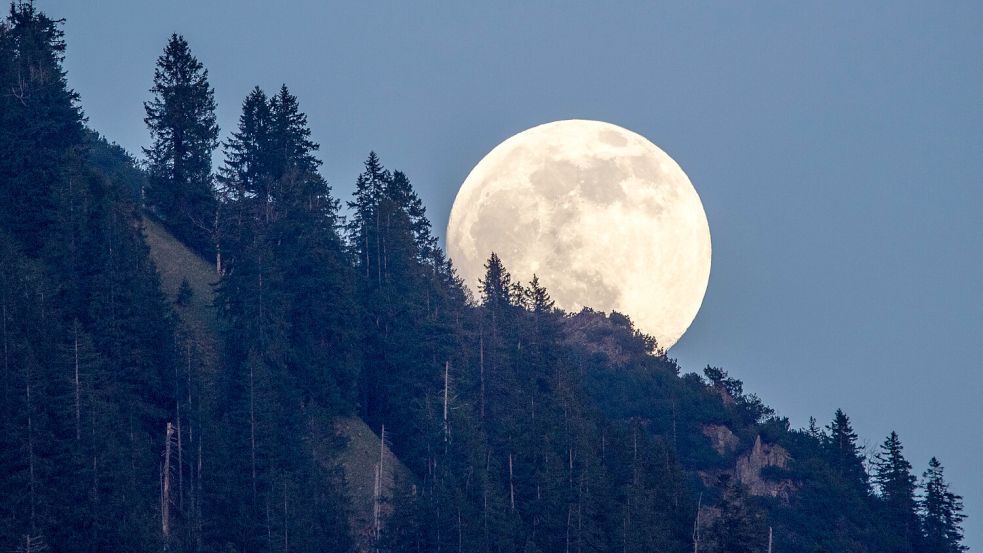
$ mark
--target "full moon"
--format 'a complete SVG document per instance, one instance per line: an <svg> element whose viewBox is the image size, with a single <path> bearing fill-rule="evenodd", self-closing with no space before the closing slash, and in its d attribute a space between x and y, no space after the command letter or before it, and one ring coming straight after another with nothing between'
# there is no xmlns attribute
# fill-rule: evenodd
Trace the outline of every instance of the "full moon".
<svg viewBox="0 0 983 553"><path fill-rule="evenodd" d="M573 313L584 307L628 314L639 330L655 337L659 347L667 350L678 341L696 317L707 289L711 263L710 230L701 200L686 174L672 158L644 137L613 124L586 120L567 120L540 125L517 134L498 145L476 165L463 184L452 207L447 232L447 250L462 279L476 293L489 253L496 252L514 278L527 283L535 273L561 309Z"/></svg>

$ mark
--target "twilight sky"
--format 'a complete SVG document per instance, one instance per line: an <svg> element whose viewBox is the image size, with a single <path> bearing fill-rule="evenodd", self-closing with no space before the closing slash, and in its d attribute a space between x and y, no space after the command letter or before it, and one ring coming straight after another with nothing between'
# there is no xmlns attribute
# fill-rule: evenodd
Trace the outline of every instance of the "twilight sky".
<svg viewBox="0 0 983 553"><path fill-rule="evenodd" d="M983 399L983 32L983 2L754 3L673 6L620 2L615 7L551 1L479 8L470 3L400 2L329 6L326 1L171 1L167 2L36 0L50 16L66 18L68 82L80 93L90 125L136 154L149 141L142 119L155 62L170 32L183 33L207 69L216 92L223 138L234 127L242 98L256 84L271 92L284 81L298 97L322 149L323 171L338 195L347 200L365 154L374 148L388 167L405 170L426 202L435 228L442 234L454 196L470 170L491 148L518 131L556 119L581 118L609 121L645 135L679 162L700 194L710 222L714 257L708 292L695 324L671 352L689 372L710 364L723 366L799 427L812 415L825 422L841 406L872 450L892 430L897 430L919 475L933 454L940 458L955 489L967 497L967 544L983 548Z"/></svg>

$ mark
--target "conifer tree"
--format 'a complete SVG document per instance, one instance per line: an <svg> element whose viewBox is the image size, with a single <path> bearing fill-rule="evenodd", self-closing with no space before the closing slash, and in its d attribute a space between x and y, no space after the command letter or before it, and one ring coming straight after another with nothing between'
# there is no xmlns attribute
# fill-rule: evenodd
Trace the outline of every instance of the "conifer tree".
<svg viewBox="0 0 983 553"><path fill-rule="evenodd" d="M58 218L56 194L59 188L67 188L76 166L73 162L77 157L82 141L82 115L76 92L69 88L62 64L65 48L60 22L50 18L35 8L33 3L11 2L8 16L0 26L0 118L0 226L25 245L25 251L38 251L51 243L49 231Z"/></svg>
<svg viewBox="0 0 983 553"><path fill-rule="evenodd" d="M318 547L317 532L341 528L345 510L340 495L329 489L338 482L325 473L308 444L313 423L351 410L357 368L350 322L355 317L351 269L338 229L338 204L317 169L320 163L315 156L318 145L310 140L310 130L297 100L284 85L272 99L256 87L245 99L238 129L226 144L226 161L220 173L223 273L217 291L218 312L228 323L225 335L227 372L224 387L225 403L222 415L227 422L229 443L223 463L232 472L246 476L210 492L211 504L231 520L220 526L220 536L250 550L261 547L260 535L281 544L289 540L299 552ZM245 536L236 534L236 524L249 529Z"/></svg>
<svg viewBox="0 0 983 553"><path fill-rule="evenodd" d="M348 243L352 250L359 272L366 280L374 279L377 285L381 283L382 268L381 223L381 215L379 208L386 184L391 178L390 173L385 170L374 150L364 162L364 170L357 178L353 200L348 202L348 207L353 210L351 220L346 224Z"/></svg>
<svg viewBox="0 0 983 553"><path fill-rule="evenodd" d="M485 276L479 281L479 288L481 295L481 301L484 306L494 313L499 313L513 307L517 300L511 277L497 254L492 251L485 265Z"/></svg>
<svg viewBox="0 0 983 553"><path fill-rule="evenodd" d="M892 551L903 552L918 551L920 533L915 498L915 477L911 472L911 464L903 457L902 444L896 432L891 432L874 458L872 479L879 489L885 512L885 520L890 526L897 541L892 547Z"/></svg>
<svg viewBox="0 0 983 553"><path fill-rule="evenodd" d="M553 312L555 304L545 287L542 286L537 275L534 274L527 287L524 291L524 300L527 307L532 313L540 315Z"/></svg>
<svg viewBox="0 0 983 553"><path fill-rule="evenodd" d="M145 121L153 141L152 147L143 149L148 161L149 181L148 198L158 213L175 235L200 252L209 252L215 248L215 202L211 172L211 154L218 145L218 126L216 121L214 91L209 84L207 70L192 53L186 39L173 33L157 62L151 91L153 98L144 104L146 114Z"/></svg>
<svg viewBox="0 0 983 553"><path fill-rule="evenodd" d="M834 419L827 428L829 432L827 447L833 468L841 478L866 490L868 485L868 477L863 462L862 448L857 443L858 437L852 428L849 418L841 409L837 409L834 415Z"/></svg>
<svg viewBox="0 0 983 553"><path fill-rule="evenodd" d="M959 553L969 549L962 544L963 536L962 523L964 518L962 498L950 491L949 485L945 480L941 463L933 456L923 477L923 492L920 502L924 539L924 550L936 553Z"/></svg>

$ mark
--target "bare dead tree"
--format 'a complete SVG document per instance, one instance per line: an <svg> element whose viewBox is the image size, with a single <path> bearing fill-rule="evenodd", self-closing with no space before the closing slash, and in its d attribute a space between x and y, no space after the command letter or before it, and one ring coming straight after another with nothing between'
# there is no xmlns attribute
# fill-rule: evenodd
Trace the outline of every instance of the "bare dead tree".
<svg viewBox="0 0 983 553"><path fill-rule="evenodd" d="M289 532L288 525L289 521L288 508L288 500L287 483L286 478L284 478L283 487L283 519L284 523L283 532L283 546L284 544L283 553L289 553Z"/></svg>
<svg viewBox="0 0 983 553"><path fill-rule="evenodd" d="M514 513L515 509L515 498L513 476L513 457L511 452L508 457L509 469L509 477L510 499L511 509Z"/></svg>
<svg viewBox="0 0 983 553"><path fill-rule="evenodd" d="M702 491L699 496L696 514L694 524L693 535L694 553L699 553L700 537L700 523L702 503Z"/></svg>
<svg viewBox="0 0 983 553"><path fill-rule="evenodd" d="M33 412L32 389L32 378L31 361L26 362L26 393L27 437L29 480L30 525L30 530L32 534L36 532L36 473L33 432Z"/></svg>
<svg viewBox="0 0 983 553"><path fill-rule="evenodd" d="M170 524L170 505L172 504L171 491L171 460L172 444L174 441L174 434L175 426L170 422L166 423L165 438L164 464L162 470L161 516L162 532L165 541L170 538L171 525Z"/></svg>
<svg viewBox="0 0 983 553"><path fill-rule="evenodd" d="M480 417L482 421L484 421L485 411L485 382L484 359L484 351L483 330L479 330L479 367L480 389Z"/></svg>
<svg viewBox="0 0 983 553"><path fill-rule="evenodd" d="M381 512L383 497L382 489L383 485L382 480L384 468L385 450L385 426L382 424L380 432L380 441L379 460L376 466L373 515L374 521L374 536L377 544L381 536Z"/></svg>
<svg viewBox="0 0 983 553"><path fill-rule="evenodd" d="M42 553L49 550L48 546L44 541L43 535L24 535L23 539L13 553Z"/></svg>
<svg viewBox="0 0 983 553"><path fill-rule="evenodd" d="M445 442L449 442L449 433L450 435L448 416L449 390L449 361L445 361L443 401L443 413L444 435Z"/></svg>
<svg viewBox="0 0 983 553"><path fill-rule="evenodd" d="M2 309L0 309L0 326L2 326L4 364L4 370L2 386L3 388L3 400L6 405L8 397L9 361L9 351L7 327L7 293L6 286L4 286L3 294Z"/></svg>
<svg viewBox="0 0 983 553"><path fill-rule="evenodd" d="M74 390L75 412L76 441L80 442L81 435L80 408L80 372L79 349L79 323L76 319L73 326L74 344Z"/></svg>
<svg viewBox="0 0 983 553"><path fill-rule="evenodd" d="M255 362L249 361L249 376L250 384L249 388L250 420L251 465L252 486L253 500L255 504L257 493L257 479L256 456L256 430L255 407Z"/></svg>
<svg viewBox="0 0 983 553"><path fill-rule="evenodd" d="M202 493L202 440L201 433L199 433L197 456L197 478L196 503L196 551L199 553L203 550L203 522L202 503L201 499Z"/></svg>
<svg viewBox="0 0 983 553"><path fill-rule="evenodd" d="M178 475L178 509L183 512L183 464L182 427L180 385L181 380L177 363L175 363L174 370L174 375L175 379L174 384L175 408L176 426L177 465ZM187 349L187 358L189 367L191 362L190 343Z"/></svg>

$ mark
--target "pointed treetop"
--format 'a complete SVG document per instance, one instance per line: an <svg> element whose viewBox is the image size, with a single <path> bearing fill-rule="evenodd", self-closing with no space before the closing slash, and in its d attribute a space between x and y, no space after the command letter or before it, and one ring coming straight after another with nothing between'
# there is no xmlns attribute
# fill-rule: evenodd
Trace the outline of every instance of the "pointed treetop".
<svg viewBox="0 0 983 553"><path fill-rule="evenodd" d="M485 277L479 281L479 287L482 304L495 310L513 305L513 287L510 275L497 254L492 252L485 266Z"/></svg>
<svg viewBox="0 0 983 553"><path fill-rule="evenodd" d="M546 288L542 286L535 272L527 288L523 291L526 301L527 307L533 312L539 314L546 313L550 313L554 311L555 305Z"/></svg>

